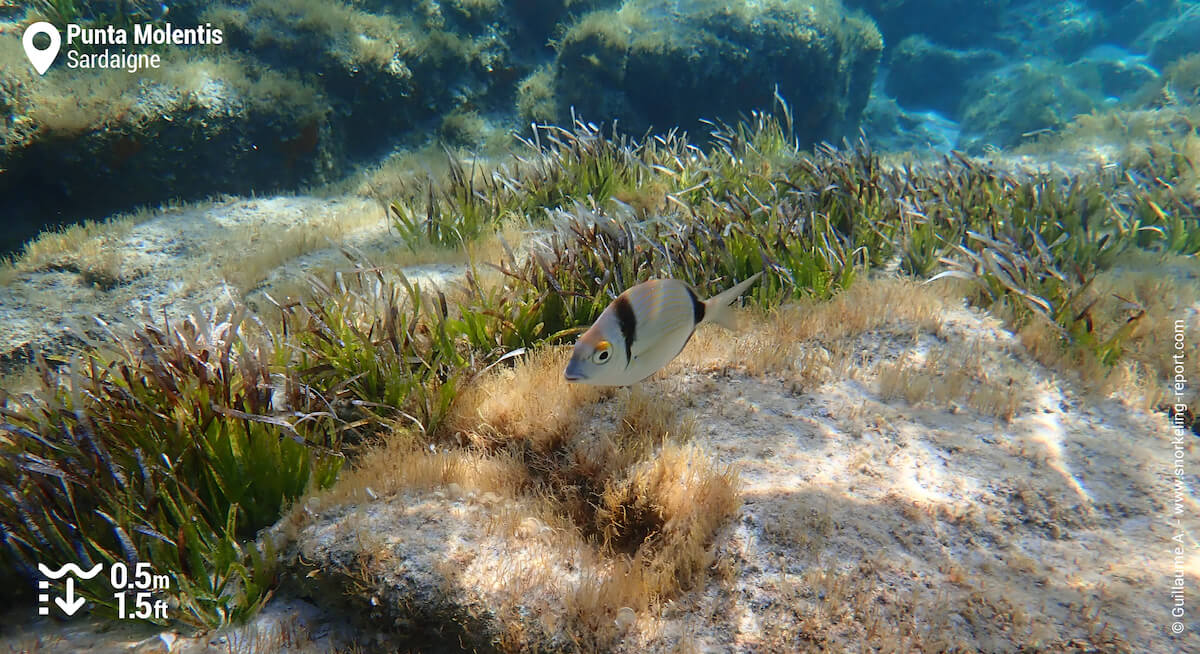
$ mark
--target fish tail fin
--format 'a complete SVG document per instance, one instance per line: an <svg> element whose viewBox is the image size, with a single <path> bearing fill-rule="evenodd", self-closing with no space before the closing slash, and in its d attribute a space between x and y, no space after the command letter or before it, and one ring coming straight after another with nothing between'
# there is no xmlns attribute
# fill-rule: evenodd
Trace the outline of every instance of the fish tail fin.
<svg viewBox="0 0 1200 654"><path fill-rule="evenodd" d="M736 313L730 307L763 273L759 272L730 288L709 299L704 302L705 310L703 322L713 322L731 330L736 330L738 326Z"/></svg>

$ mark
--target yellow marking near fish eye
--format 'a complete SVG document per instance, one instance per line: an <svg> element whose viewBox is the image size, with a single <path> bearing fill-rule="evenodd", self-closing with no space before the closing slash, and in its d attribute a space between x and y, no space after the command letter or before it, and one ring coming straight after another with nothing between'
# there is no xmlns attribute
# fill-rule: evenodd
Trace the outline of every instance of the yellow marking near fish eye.
<svg viewBox="0 0 1200 654"><path fill-rule="evenodd" d="M594 363L599 364L604 364L610 359L610 343L607 341L601 341L596 347L591 358Z"/></svg>

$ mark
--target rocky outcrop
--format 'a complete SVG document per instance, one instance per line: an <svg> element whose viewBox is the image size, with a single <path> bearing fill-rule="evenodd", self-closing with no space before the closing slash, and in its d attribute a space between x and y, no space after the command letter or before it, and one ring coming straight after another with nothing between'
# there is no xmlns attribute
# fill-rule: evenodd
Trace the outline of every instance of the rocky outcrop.
<svg viewBox="0 0 1200 654"><path fill-rule="evenodd" d="M993 70L1003 65L1005 58L997 51L981 49L957 50L936 44L921 36L910 36L902 41L891 53L886 85L887 92L905 107L915 109L932 109L950 117L957 116L963 93L969 81L986 71Z"/></svg>
<svg viewBox="0 0 1200 654"><path fill-rule="evenodd" d="M1144 610L1161 575L1146 566L1174 527L1151 519L1161 511L1161 474L1171 450L1151 444L1166 432L1166 418L1073 390L1059 375L1032 361L1016 336L982 313L946 305L929 326L899 320L831 344L802 345L805 358L852 374L805 368L801 392L787 374L752 375L739 370L762 331L700 333L668 374L644 384L655 405L684 407L698 429L690 442L739 472L742 503L711 544L711 560L679 594L643 605L606 605L596 594L624 558L601 555L573 530L533 516L536 493L511 495L457 483L412 484L403 480L410 470L365 475L334 494L311 499L272 532L287 535L282 564L286 595L297 594L354 623L384 651L406 648L443 651L793 651L799 642L819 651L859 651L904 642L907 651L1130 651L1133 640L1149 651L1170 651L1171 638ZM624 390L585 413L588 429L609 430L630 396ZM492 480L486 457L461 472ZM551 403L563 391L557 378L538 390ZM1101 598L1093 590L1103 583L1120 591ZM927 302L906 296L907 307ZM452 467L438 464L434 477Z"/></svg>
<svg viewBox="0 0 1200 654"><path fill-rule="evenodd" d="M352 158L373 157L391 150L398 143L423 140L440 118L462 106L487 105L485 98L491 93L509 94L520 74L512 58L512 19L500 2L450 3L427 2L411 8L404 3L307 3L258 1L215 5L202 18L225 28L228 47L243 52L273 69L294 70L319 81L322 91L329 97L340 138Z"/></svg>
<svg viewBox="0 0 1200 654"><path fill-rule="evenodd" d="M1013 7L1005 13L994 37L1003 44L1002 49L1017 58L1040 56L1058 58L1069 61L1100 43L1106 24L1102 14L1082 0L1059 0L1048 2L1043 1L1027 2Z"/></svg>
<svg viewBox="0 0 1200 654"><path fill-rule="evenodd" d="M972 83L967 90L962 107L962 133L959 148L977 154L989 147L998 148L1010 147L1036 134L1063 126L1078 114L1090 111L1095 105L1094 99L1057 65L1046 60L1035 60L1003 68Z"/></svg>
<svg viewBox="0 0 1200 654"><path fill-rule="evenodd" d="M7 63L0 69L0 108L6 119L0 127L0 215L4 215L5 229L0 230L0 252L10 251L46 227L176 198L200 198L219 193L248 194L323 182L340 161L340 144L331 137L330 109L325 94L296 77L266 70L236 58L167 59L160 69L131 74L123 70L53 70L39 78L23 60L16 32L0 28L0 59Z"/></svg>
<svg viewBox="0 0 1200 654"><path fill-rule="evenodd" d="M873 94L863 115L862 129L867 136L872 147L885 151L897 152L904 151L917 154L932 152L948 152L955 147L959 131L958 124L936 112L924 112L908 110L901 106L893 99L883 94Z"/></svg>
<svg viewBox="0 0 1200 654"><path fill-rule="evenodd" d="M1148 52L1151 61L1160 71L1178 59L1192 53L1200 52L1200 7L1194 7L1190 10L1182 12L1151 25L1140 38L1138 44Z"/></svg>
<svg viewBox="0 0 1200 654"><path fill-rule="evenodd" d="M986 146L1007 147L1022 141L1023 136L1058 127L1079 113L1102 107L1117 109L1141 104L1147 91L1174 61L1200 49L1200 13L1174 0L1054 0L1047 2L1008 0L974 3L949 0L845 0L869 13L878 23L887 43L887 73L882 90L906 110L933 110L960 123L964 136L958 146L976 151Z"/></svg>
<svg viewBox="0 0 1200 654"><path fill-rule="evenodd" d="M1086 86L1102 101L1113 101L1133 97L1137 92L1154 83L1160 77L1159 72L1145 62L1145 58L1132 55L1121 49L1107 46L1093 49L1067 67L1067 74Z"/></svg>
<svg viewBox="0 0 1200 654"><path fill-rule="evenodd" d="M888 47L897 44L909 35L920 34L934 41L958 48L982 47L995 42L995 37L1005 13L1013 5L1013 0L844 0L847 6L864 11L876 21Z"/></svg>
<svg viewBox="0 0 1200 654"><path fill-rule="evenodd" d="M854 131L869 94L882 48L880 35L868 17L848 16L838 2L813 3L778 0L730 8L724 4L704 3L683 9L666 0L630 0L619 11L593 12L576 23L562 38L553 68L553 84L557 121L570 121L571 111L592 121L616 120L621 128L635 134L678 127L694 132L706 130L700 119L736 121L740 114L770 106L775 90L794 104L796 133L802 144L836 139Z"/></svg>
<svg viewBox="0 0 1200 654"><path fill-rule="evenodd" d="M198 199L218 194L246 195L316 185L339 177L348 162L377 157L400 144L426 140L443 118L462 108L510 106L511 94L524 71L513 63L508 44L510 19L501 3L423 3L417 8L387 4L314 3L296 0L276 2L181 3L169 16L222 30L221 43L163 51L159 68L71 70L59 62L42 77L33 72L21 51L21 33L26 22L0 23L0 189L0 211L8 221L0 239L0 253L11 251L45 228L173 199ZM78 21L110 20L81 13Z"/></svg>

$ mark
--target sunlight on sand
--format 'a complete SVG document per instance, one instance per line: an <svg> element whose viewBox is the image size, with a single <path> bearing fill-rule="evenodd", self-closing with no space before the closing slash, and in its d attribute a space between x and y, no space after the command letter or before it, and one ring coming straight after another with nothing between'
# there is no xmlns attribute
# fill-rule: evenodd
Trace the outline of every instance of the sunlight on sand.
<svg viewBox="0 0 1200 654"><path fill-rule="evenodd" d="M890 457L887 462L895 470L896 480L893 487L903 493L905 497L920 505L931 507L938 506L949 508L962 508L966 505L962 498L976 497L984 493L984 489L978 484L976 479L956 471L954 475L947 474L948 470L945 466L929 465L929 461L935 461L940 458L935 447L928 443L918 443L916 449L922 450L920 458L911 455Z"/></svg>
<svg viewBox="0 0 1200 654"><path fill-rule="evenodd" d="M1029 415L1019 422L1028 427L1027 436L1028 440L1041 446L1045 451L1045 464L1063 476L1064 480L1072 487L1090 509L1094 503L1090 494L1070 470L1062 448L1065 437L1065 431L1057 413L1047 413L1038 411ZM1050 398L1043 398L1048 404Z"/></svg>

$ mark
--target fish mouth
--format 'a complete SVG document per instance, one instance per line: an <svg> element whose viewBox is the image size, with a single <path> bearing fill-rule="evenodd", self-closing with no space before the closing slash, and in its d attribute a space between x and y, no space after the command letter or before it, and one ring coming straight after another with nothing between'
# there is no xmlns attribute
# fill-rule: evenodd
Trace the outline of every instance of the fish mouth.
<svg viewBox="0 0 1200 654"><path fill-rule="evenodd" d="M576 375L569 373L564 373L564 379L568 382L577 382L582 380L583 378L582 376Z"/></svg>
<svg viewBox="0 0 1200 654"><path fill-rule="evenodd" d="M584 380L586 376L578 370L578 366L575 361L571 361L566 368L564 372L564 379L568 382L578 382Z"/></svg>

